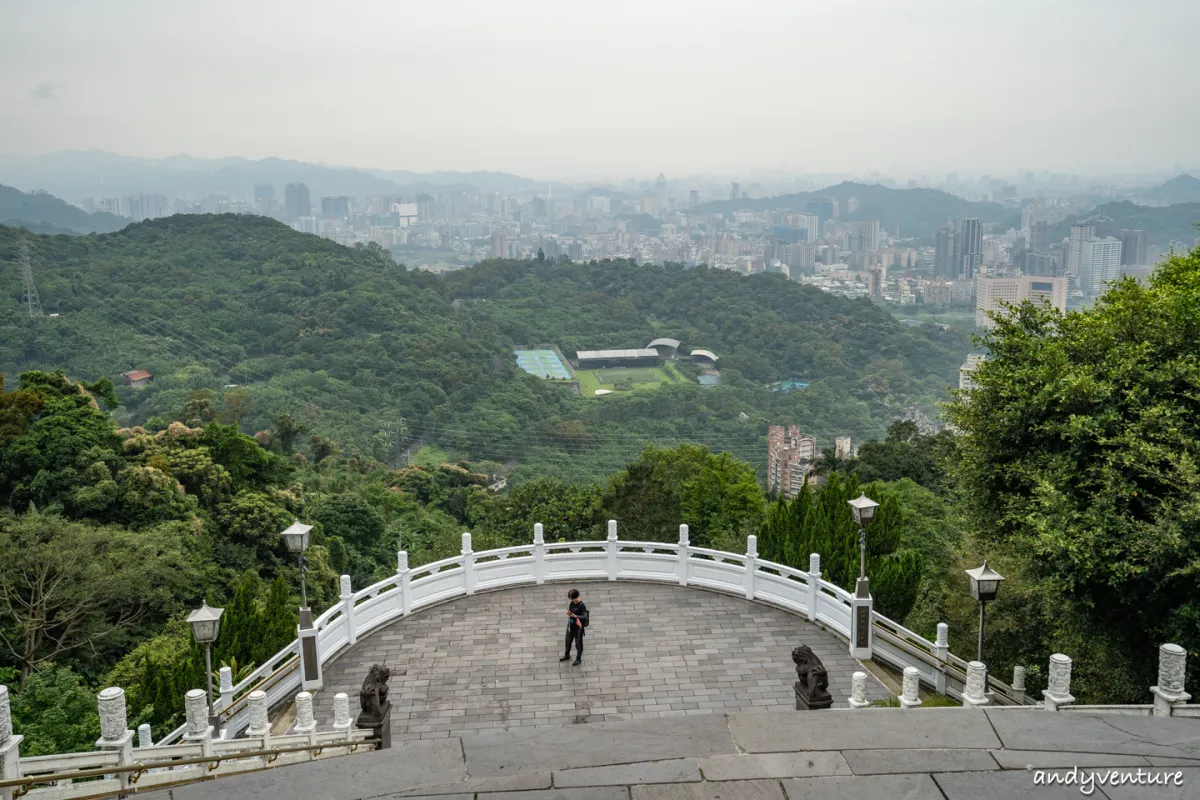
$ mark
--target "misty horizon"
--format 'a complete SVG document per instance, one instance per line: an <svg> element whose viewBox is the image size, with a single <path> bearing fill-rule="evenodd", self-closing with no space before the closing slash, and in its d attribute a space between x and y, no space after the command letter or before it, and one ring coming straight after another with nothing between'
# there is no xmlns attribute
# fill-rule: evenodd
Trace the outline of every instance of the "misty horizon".
<svg viewBox="0 0 1200 800"><path fill-rule="evenodd" d="M96 149L156 160L185 152L196 158L278 158L368 170L501 171L547 181L615 180L633 176L745 176L783 171L902 178L986 173L1167 174L1200 165L1200 87L1183 80L1200 7L1184 0L979 4L972 7L932 0L897 3L868 0L837 5L743 3L735 13L713 3L661 3L650 9L620 2L589 10L530 0L500 8L469 0L422 10L368 0L329 7L271 1L182 7L127 0L102 5L51 0L11 8L0 41L0 152L14 155Z"/></svg>

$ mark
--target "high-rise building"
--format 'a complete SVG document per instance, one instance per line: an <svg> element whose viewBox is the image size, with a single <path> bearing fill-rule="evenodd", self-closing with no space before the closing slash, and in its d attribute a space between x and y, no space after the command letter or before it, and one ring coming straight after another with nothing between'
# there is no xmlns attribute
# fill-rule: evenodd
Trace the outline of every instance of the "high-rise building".
<svg viewBox="0 0 1200 800"><path fill-rule="evenodd" d="M1143 230L1124 230L1122 234L1122 251L1121 262L1122 266L1136 266L1146 264L1147 238Z"/></svg>
<svg viewBox="0 0 1200 800"><path fill-rule="evenodd" d="M804 485L805 478L812 475L814 463L818 455L817 444L815 438L801 433L797 425L785 426L772 426L768 429L768 489L790 500L798 495Z"/></svg>
<svg viewBox="0 0 1200 800"><path fill-rule="evenodd" d="M852 458L853 454L850 436L841 436L835 438L835 456L839 459L847 459Z"/></svg>
<svg viewBox="0 0 1200 800"><path fill-rule="evenodd" d="M699 194L697 190L691 190L689 193L689 208L694 208L699 205Z"/></svg>
<svg viewBox="0 0 1200 800"><path fill-rule="evenodd" d="M959 375L959 390L968 391L978 388L974 381L974 373L982 362L986 360L986 356L982 354L969 354L964 364L960 366Z"/></svg>
<svg viewBox="0 0 1200 800"><path fill-rule="evenodd" d="M1074 225L1070 227L1069 242L1069 247L1067 255L1066 271L1069 276L1079 276L1081 261L1084 244L1095 238L1095 225Z"/></svg>
<svg viewBox="0 0 1200 800"><path fill-rule="evenodd" d="M490 257L494 259L501 259L507 256L506 240L505 233L498 231L491 233L491 242Z"/></svg>
<svg viewBox="0 0 1200 800"><path fill-rule="evenodd" d="M955 239L957 277L966 280L973 279L979 271L983 263L982 228L979 218L968 218L960 221Z"/></svg>
<svg viewBox="0 0 1200 800"><path fill-rule="evenodd" d="M573 241L569 246L568 251L568 255L571 261L576 262L582 262L584 258L583 245L581 241Z"/></svg>
<svg viewBox="0 0 1200 800"><path fill-rule="evenodd" d="M311 206L308 186L303 183L289 183L285 188L285 205L288 218L292 221L311 216Z"/></svg>
<svg viewBox="0 0 1200 800"><path fill-rule="evenodd" d="M1049 226L1047 222L1043 221L1038 221L1031 224L1030 228L1029 249L1035 253L1044 253L1048 252L1049 242Z"/></svg>
<svg viewBox="0 0 1200 800"><path fill-rule="evenodd" d="M740 198L740 185L736 182L732 182L731 187L731 191L730 195L731 199L735 200Z"/></svg>
<svg viewBox="0 0 1200 800"><path fill-rule="evenodd" d="M869 276L869 291L871 299L876 300L883 300L883 288L886 272L884 267L878 266L871 268Z"/></svg>
<svg viewBox="0 0 1200 800"><path fill-rule="evenodd" d="M1112 236L1100 239L1092 239L1081 244L1078 273L1078 285L1087 297L1096 297L1103 293L1108 282L1115 280L1119 277L1122 253L1122 241Z"/></svg>
<svg viewBox="0 0 1200 800"><path fill-rule="evenodd" d="M942 227L935 235L934 273L937 277L946 278L952 278L956 276L956 269L954 265L954 258L956 250L956 232L954 226L948 225Z"/></svg>
<svg viewBox="0 0 1200 800"><path fill-rule="evenodd" d="M879 220L871 221L855 221L850 223L851 231L851 251L856 252L871 252L879 249Z"/></svg>
<svg viewBox="0 0 1200 800"><path fill-rule="evenodd" d="M1026 276L1007 278L991 278L981 275L976 278L976 328L988 329L994 327L995 323L989 313L1005 314L1007 311L1002 303L1017 305L1026 300L1037 302L1044 300L1060 311L1066 311L1067 283L1065 278L1052 278L1037 276Z"/></svg>
<svg viewBox="0 0 1200 800"><path fill-rule="evenodd" d="M345 219L349 217L349 197L343 196L336 197L321 197L321 210L322 216L326 218Z"/></svg>

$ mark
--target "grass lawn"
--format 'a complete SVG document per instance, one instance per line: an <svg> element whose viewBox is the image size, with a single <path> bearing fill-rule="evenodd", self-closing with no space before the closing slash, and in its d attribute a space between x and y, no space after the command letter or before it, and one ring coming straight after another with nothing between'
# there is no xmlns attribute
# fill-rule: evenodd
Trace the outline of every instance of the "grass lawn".
<svg viewBox="0 0 1200 800"><path fill-rule="evenodd" d="M634 391L656 388L663 383L678 382L683 380L674 369L669 367L595 370L585 370L577 371L581 395L587 397L595 397L595 390L606 389L614 392L623 391L615 388L618 382L631 384Z"/></svg>
<svg viewBox="0 0 1200 800"><path fill-rule="evenodd" d="M418 466L435 467L443 463L452 463L448 454L443 450L433 445L424 445L415 452L411 457L411 464Z"/></svg>

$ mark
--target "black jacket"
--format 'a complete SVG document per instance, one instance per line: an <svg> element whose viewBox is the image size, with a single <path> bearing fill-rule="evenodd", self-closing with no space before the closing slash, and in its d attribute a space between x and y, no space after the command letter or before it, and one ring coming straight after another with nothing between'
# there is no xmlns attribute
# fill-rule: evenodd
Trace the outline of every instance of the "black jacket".
<svg viewBox="0 0 1200 800"><path fill-rule="evenodd" d="M584 602L581 599L577 604L568 604L568 610L572 611L577 617L583 619L586 623L589 618L589 612ZM576 625L577 619L569 617L567 619L569 629ZM586 631L586 627L580 628L581 634Z"/></svg>

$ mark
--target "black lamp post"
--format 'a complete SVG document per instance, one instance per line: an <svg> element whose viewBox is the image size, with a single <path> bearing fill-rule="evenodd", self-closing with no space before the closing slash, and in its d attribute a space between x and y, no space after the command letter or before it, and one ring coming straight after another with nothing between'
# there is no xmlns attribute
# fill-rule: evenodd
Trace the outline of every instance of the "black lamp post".
<svg viewBox="0 0 1200 800"><path fill-rule="evenodd" d="M865 570L866 544L866 528L873 519L876 510L879 504L860 493L860 497L848 502L852 509L853 520L859 525L860 573L856 589L859 598L869 596L869 585Z"/></svg>
<svg viewBox="0 0 1200 800"><path fill-rule="evenodd" d="M1000 585L1006 578L990 568L985 560L981 567L965 571L969 578L971 595L980 603L978 634L977 655L977 661L983 662L982 653L984 637L985 613L986 603L995 600L998 595Z"/></svg>
<svg viewBox="0 0 1200 800"><path fill-rule="evenodd" d="M300 615L300 628L312 628L312 616L306 599L306 563L303 555L309 544L309 536L312 526L294 521L292 525L281 533L289 552L296 557L300 573L301 602Z"/></svg>
<svg viewBox="0 0 1200 800"><path fill-rule="evenodd" d="M214 700L211 661L211 646L218 639L221 615L225 609L209 607L206 601L202 601L202 606L188 615L187 622L191 625L195 641L204 646L207 684L207 694L209 710L209 722L214 728L219 728L219 719L213 711Z"/></svg>

